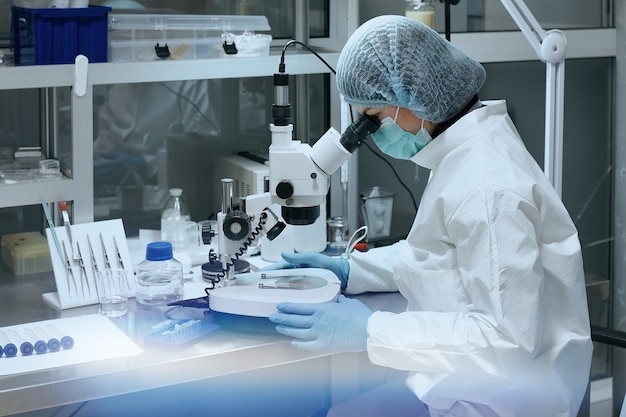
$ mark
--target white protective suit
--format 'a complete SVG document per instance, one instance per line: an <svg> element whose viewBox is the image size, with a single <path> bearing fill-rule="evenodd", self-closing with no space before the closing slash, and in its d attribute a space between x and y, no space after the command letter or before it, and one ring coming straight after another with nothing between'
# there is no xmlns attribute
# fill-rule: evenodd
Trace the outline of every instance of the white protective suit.
<svg viewBox="0 0 626 417"><path fill-rule="evenodd" d="M405 313L376 312L369 318L367 351L372 364L410 371L406 385L428 406L431 416L490 417L494 416L537 417L575 417L588 383L592 351L581 251L576 229L560 199L542 171L527 151L507 113L505 101L497 101L470 112L431 142L411 160L432 171L412 228L406 239L394 245L351 255L347 293L399 290L409 302Z"/></svg>

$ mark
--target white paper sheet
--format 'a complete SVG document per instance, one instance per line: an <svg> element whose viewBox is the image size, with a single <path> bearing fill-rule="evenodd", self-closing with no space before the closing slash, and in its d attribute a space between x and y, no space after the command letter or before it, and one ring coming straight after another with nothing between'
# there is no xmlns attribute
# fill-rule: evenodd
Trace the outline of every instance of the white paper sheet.
<svg viewBox="0 0 626 417"><path fill-rule="evenodd" d="M89 315L36 322L0 328L6 334L10 334L12 329L31 343L36 342L25 337L28 331L40 327L46 329L50 329L49 325L60 332L73 338L75 343L71 349L54 352L24 356L19 352L19 343L17 356L8 359L4 354L0 359L0 375L8 375L101 360L135 355L142 352L141 348L107 318L99 314ZM60 336L54 335L58 340Z"/></svg>

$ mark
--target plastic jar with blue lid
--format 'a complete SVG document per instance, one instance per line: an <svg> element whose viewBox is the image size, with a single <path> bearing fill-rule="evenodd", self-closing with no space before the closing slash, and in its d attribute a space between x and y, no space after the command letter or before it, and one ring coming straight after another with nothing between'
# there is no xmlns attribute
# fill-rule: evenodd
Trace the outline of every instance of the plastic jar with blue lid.
<svg viewBox="0 0 626 417"><path fill-rule="evenodd" d="M182 263L173 258L172 243L160 241L149 243L146 248L146 259L139 264L136 277L136 300L142 304L151 305L164 305L182 299L184 294L183 273Z"/></svg>

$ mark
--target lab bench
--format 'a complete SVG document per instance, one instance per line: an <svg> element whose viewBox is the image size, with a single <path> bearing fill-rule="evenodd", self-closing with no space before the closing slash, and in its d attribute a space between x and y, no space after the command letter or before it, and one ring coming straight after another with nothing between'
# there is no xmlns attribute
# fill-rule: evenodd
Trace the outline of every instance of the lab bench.
<svg viewBox="0 0 626 417"><path fill-rule="evenodd" d="M0 376L0 415L45 416L151 415L155 416L186 415L193 412L214 416L263 415L281 416L312 415L336 402L397 376L395 372L369 364L366 354L311 352L297 349L291 346L288 339L274 331L273 326L267 319L210 313L214 322L220 325L219 331L180 351L167 351L144 346L143 337L150 332L154 324L164 320L167 307L146 307L130 299L128 313L123 317L109 319L144 351L136 355ZM42 293L56 290L51 272L17 276L4 269L0 275L0 327L54 319L75 317L97 313L98 305L59 310L48 306L42 299ZM359 297L374 309L397 311L404 309L405 302L398 293L386 294L367 294ZM197 315L201 310L177 309L175 315ZM0 363L8 361L12 358L1 358Z"/></svg>

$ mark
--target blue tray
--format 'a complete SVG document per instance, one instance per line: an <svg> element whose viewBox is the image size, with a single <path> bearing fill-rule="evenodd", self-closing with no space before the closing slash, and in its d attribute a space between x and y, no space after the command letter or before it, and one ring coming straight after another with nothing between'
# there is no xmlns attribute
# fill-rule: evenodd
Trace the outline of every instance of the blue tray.
<svg viewBox="0 0 626 417"><path fill-rule="evenodd" d="M195 344L208 335L218 330L220 326L216 324L210 323L202 319L190 319L186 320L172 320L165 322L165 325L154 332L145 336L144 341L144 346L152 346L175 350L180 350Z"/></svg>

